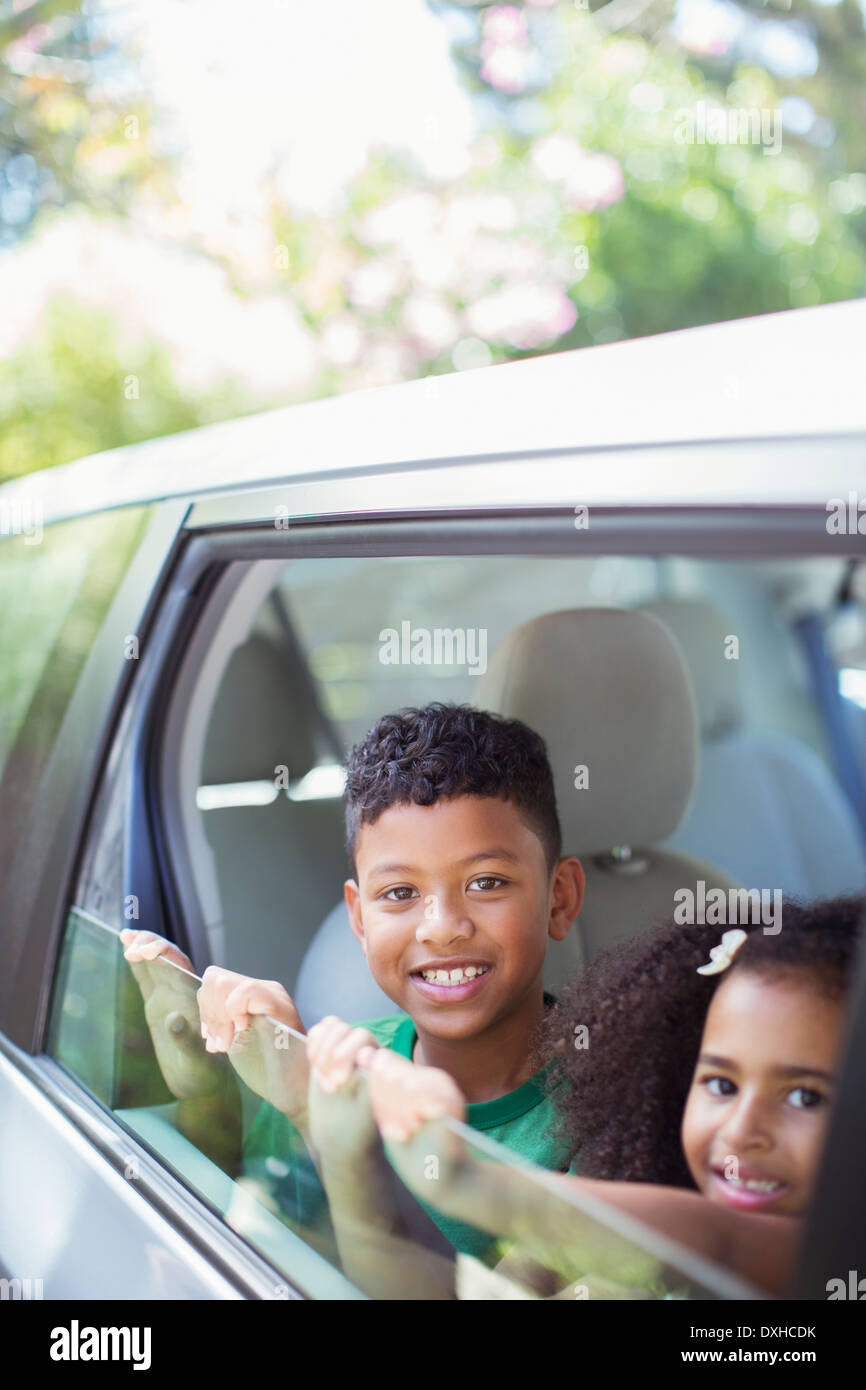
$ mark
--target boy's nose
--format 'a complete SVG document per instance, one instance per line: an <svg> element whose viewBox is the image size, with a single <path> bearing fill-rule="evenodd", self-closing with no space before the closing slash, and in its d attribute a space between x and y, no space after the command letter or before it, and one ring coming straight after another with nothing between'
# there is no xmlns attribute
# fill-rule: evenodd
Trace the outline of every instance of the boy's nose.
<svg viewBox="0 0 866 1390"><path fill-rule="evenodd" d="M445 895L431 894L425 897L422 919L415 935L419 941L449 942L458 939L465 939L472 935L474 927L465 910L465 904L449 904Z"/></svg>

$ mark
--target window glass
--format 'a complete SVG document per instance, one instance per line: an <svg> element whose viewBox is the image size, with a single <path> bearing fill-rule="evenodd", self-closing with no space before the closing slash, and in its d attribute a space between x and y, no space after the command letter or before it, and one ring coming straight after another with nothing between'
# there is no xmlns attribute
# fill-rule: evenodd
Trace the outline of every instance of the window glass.
<svg viewBox="0 0 866 1390"><path fill-rule="evenodd" d="M30 537L13 535L0 540L0 605L4 617L0 629L0 794L6 807L14 804L16 824L24 823L22 818L54 747L56 738L81 672L142 535L148 513L139 508L58 524Z"/></svg>
<svg viewBox="0 0 866 1390"><path fill-rule="evenodd" d="M165 960L128 964L118 932L75 908L69 917L51 1015L48 1051L189 1187L284 1273L301 1291L315 1297L357 1297L357 1291L342 1277L326 1198L303 1140L287 1116L293 1096L306 1097L305 1045L285 1029L279 1029L280 1053L274 1044L276 1026L257 1019L232 1060L204 1051L196 999L200 979ZM263 1091L283 1105L280 1111L262 1098Z"/></svg>
<svg viewBox="0 0 866 1390"><path fill-rule="evenodd" d="M399 1164L408 1186L376 1136L364 1080L332 1096L310 1085L304 1037L262 1016L236 1037L227 1056L205 1051L196 998L201 980L165 959L127 964L118 933L79 910L70 914L51 1018L49 1050L155 1155L304 1294L326 1298L703 1298L748 1293L724 1274L642 1226L625 1233L621 1216L603 1203L590 1207L551 1188L548 1175L463 1125L449 1120L427 1125L401 1153ZM468 1227L481 1237L469 1252L455 1229Z"/></svg>
<svg viewBox="0 0 866 1390"><path fill-rule="evenodd" d="M208 729L196 784L178 789L205 850L191 857L201 901L209 904L215 961L248 974L279 978L292 993L305 966L322 976L315 998L350 1020L390 1011L388 1000L365 1000L361 1014L336 989L350 973L355 943L348 943L345 968L329 974L316 953L321 942L334 940L343 882L349 870L343 850L342 763L346 752L384 713L434 700L484 703L484 667L519 624L564 610L650 608L680 644L695 693L701 743L692 799L680 822L660 843L742 884L809 900L866 889L864 833L838 763L843 756L866 783L866 731L854 726L847 754L826 737L834 715L816 700L816 681L796 618L805 611L829 619L847 565L844 560L703 561L676 556L437 556L417 557L327 557L288 563L208 706L189 710L189 727ZM586 847L569 841L568 802L576 757L554 769L566 848L580 855ZM600 708L596 727L574 729L574 748L601 741L605 715ZM648 915L674 912L673 889ZM631 794L625 775L617 792L624 807ZM357 978L367 978L359 950ZM539 692L550 672L538 670ZM537 729L551 744L551 728ZM619 915L614 902L606 922Z"/></svg>
<svg viewBox="0 0 866 1390"><path fill-rule="evenodd" d="M328 715L338 727L346 747L360 737L383 712L432 700L470 700L495 648L515 626L543 613L574 606L609 605L631 606L654 596L658 583L657 563L647 558L422 556L418 557L315 559L290 564L278 589L302 643Z"/></svg>

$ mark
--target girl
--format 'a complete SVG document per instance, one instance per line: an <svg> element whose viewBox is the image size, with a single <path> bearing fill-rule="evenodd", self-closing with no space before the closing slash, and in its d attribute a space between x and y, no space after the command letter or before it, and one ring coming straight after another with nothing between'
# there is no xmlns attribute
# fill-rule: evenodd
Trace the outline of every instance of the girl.
<svg viewBox="0 0 866 1390"><path fill-rule="evenodd" d="M544 1202L545 1187L600 1198L774 1294L784 1289L819 1164L843 1037L846 997L861 932L864 899L842 899L808 906L785 904L781 932L769 936L758 926L721 932L718 926L666 924L605 953L568 987L542 1026L538 1047L550 1064L550 1083L559 1118L559 1133L574 1156L567 1176L546 1175L536 1189L504 1166L480 1161L451 1131L436 1126L441 1153L434 1199L440 1209L514 1240L537 1259L575 1279L583 1261L602 1277L623 1278L623 1258L609 1234L571 1204ZM463 1099L450 1075L416 1066L388 1051L359 1048L356 1061L369 1072L369 1095L376 1121L396 1168L416 1195L431 1201L431 1183L424 1178L433 1130L418 1148L425 1121L464 1114ZM635 1273L632 1264L627 1281L659 1296L658 1266ZM316 1057L319 1075L327 1071L327 1057Z"/></svg>

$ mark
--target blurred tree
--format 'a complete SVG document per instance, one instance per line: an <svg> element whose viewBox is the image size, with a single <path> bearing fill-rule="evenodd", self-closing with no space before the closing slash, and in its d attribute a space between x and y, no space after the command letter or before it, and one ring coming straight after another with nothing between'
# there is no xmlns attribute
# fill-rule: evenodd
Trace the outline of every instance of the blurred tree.
<svg viewBox="0 0 866 1390"><path fill-rule="evenodd" d="M145 100L129 88L130 64L123 65L126 81L116 82L119 54L104 36L97 11L80 0L37 0L18 8L7 0L0 7L0 248L11 245L28 232L41 208L80 202L95 210L123 211L132 193L145 182L169 187L170 174L167 161L148 147L149 112Z"/></svg>
<svg viewBox="0 0 866 1390"><path fill-rule="evenodd" d="M428 0L452 31L454 58L477 105L481 125L497 144L490 182L504 191L514 189L520 165L526 168L521 192L524 203L533 185L542 205L548 192L541 243L558 279L570 246L579 262L569 290L579 317L554 343L564 348L862 295L866 290L865 92L866 61L862 11L850 0L829 8L798 0L790 13L733 5L683 6L675 15L672 0L613 0L590 15L585 4L497 4ZM682 135L683 117L702 106L762 111L778 130L778 143L714 143ZM513 337L504 355L522 355L528 348ZM796 75L782 79L770 72L770 61ZM776 24L774 34L753 32Z"/></svg>
<svg viewBox="0 0 866 1390"><path fill-rule="evenodd" d="M864 10L857 0L604 0L520 0L516 3L491 3L487 0L427 0L428 6L448 24L453 36L452 54L467 87L506 124L520 124L520 102L543 91L557 72L568 66L569 56L560 44L562 13L569 8L591 14L600 33L638 36L654 46L677 48L709 83L726 88L742 63L764 67L775 78L782 99L791 98L785 136L792 145L807 149L828 170L845 172L866 170L866 38Z"/></svg>
<svg viewBox="0 0 866 1390"><path fill-rule="evenodd" d="M86 308L72 299L55 299L33 337L6 362L0 377L0 481L106 449L180 431L216 420L240 415L252 407L248 396L232 381L216 383L210 391L192 391L178 386L167 351L156 342L143 342L132 348L118 342L118 326L110 314Z"/></svg>
<svg viewBox="0 0 866 1390"><path fill-rule="evenodd" d="M98 7L83 0L36 0L17 8L7 1L0 5L0 249L21 245L45 220L83 208L98 216L130 215L143 193L152 208L167 210L176 199L171 162L152 137L153 113L141 93L134 52L121 52L108 40ZM30 334L0 367L0 480L98 451L240 414L263 402L230 379L200 390L180 385L169 350L153 337L139 335L135 349L119 342L125 324L93 305L77 302L73 283L34 320ZM133 280L137 271L132 257L128 273Z"/></svg>
<svg viewBox="0 0 866 1390"><path fill-rule="evenodd" d="M190 216L159 153L157 113L117 95L135 89L135 61L124 64L107 47L94 2L35 0L26 9L0 10L0 46L8 69L0 76L0 240L23 240L41 206L82 202L98 213L126 208L139 252L112 259L112 298L81 304L74 275L64 280L66 296L44 318L36 311L26 343L18 334L0 380L0 477L268 405L866 293L866 173L863 170L863 17L853 0L612 0L594 14L572 0L536 0L522 5L428 0L453 36L458 69L475 97L479 128L463 167L451 176L429 174L395 134L386 148L375 149L336 212L299 211L278 190L286 181L273 178L270 249L261 257L261 225L240 229L236 248L219 226ZM700 139L695 112L719 109L763 112L772 119L743 143ZM200 281L186 266L168 276L145 242L185 243L197 265L220 271ZM244 232L254 230L255 256L244 253ZM218 340L237 351L207 355ZM141 393L127 390L127 376L140 377ZM39 218L31 245L52 217Z"/></svg>

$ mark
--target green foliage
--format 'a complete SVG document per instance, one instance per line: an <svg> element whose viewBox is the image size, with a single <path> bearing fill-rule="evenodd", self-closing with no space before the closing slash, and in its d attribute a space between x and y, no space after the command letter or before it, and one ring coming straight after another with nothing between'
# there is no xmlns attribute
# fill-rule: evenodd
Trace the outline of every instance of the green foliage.
<svg viewBox="0 0 866 1390"><path fill-rule="evenodd" d="M0 443L0 479L6 479L94 453L242 414L252 406L248 396L231 381L200 394L179 385L166 349L153 342L122 346L119 326L108 313L86 308L70 298L53 300L37 333L0 368L0 419L4 420Z"/></svg>

